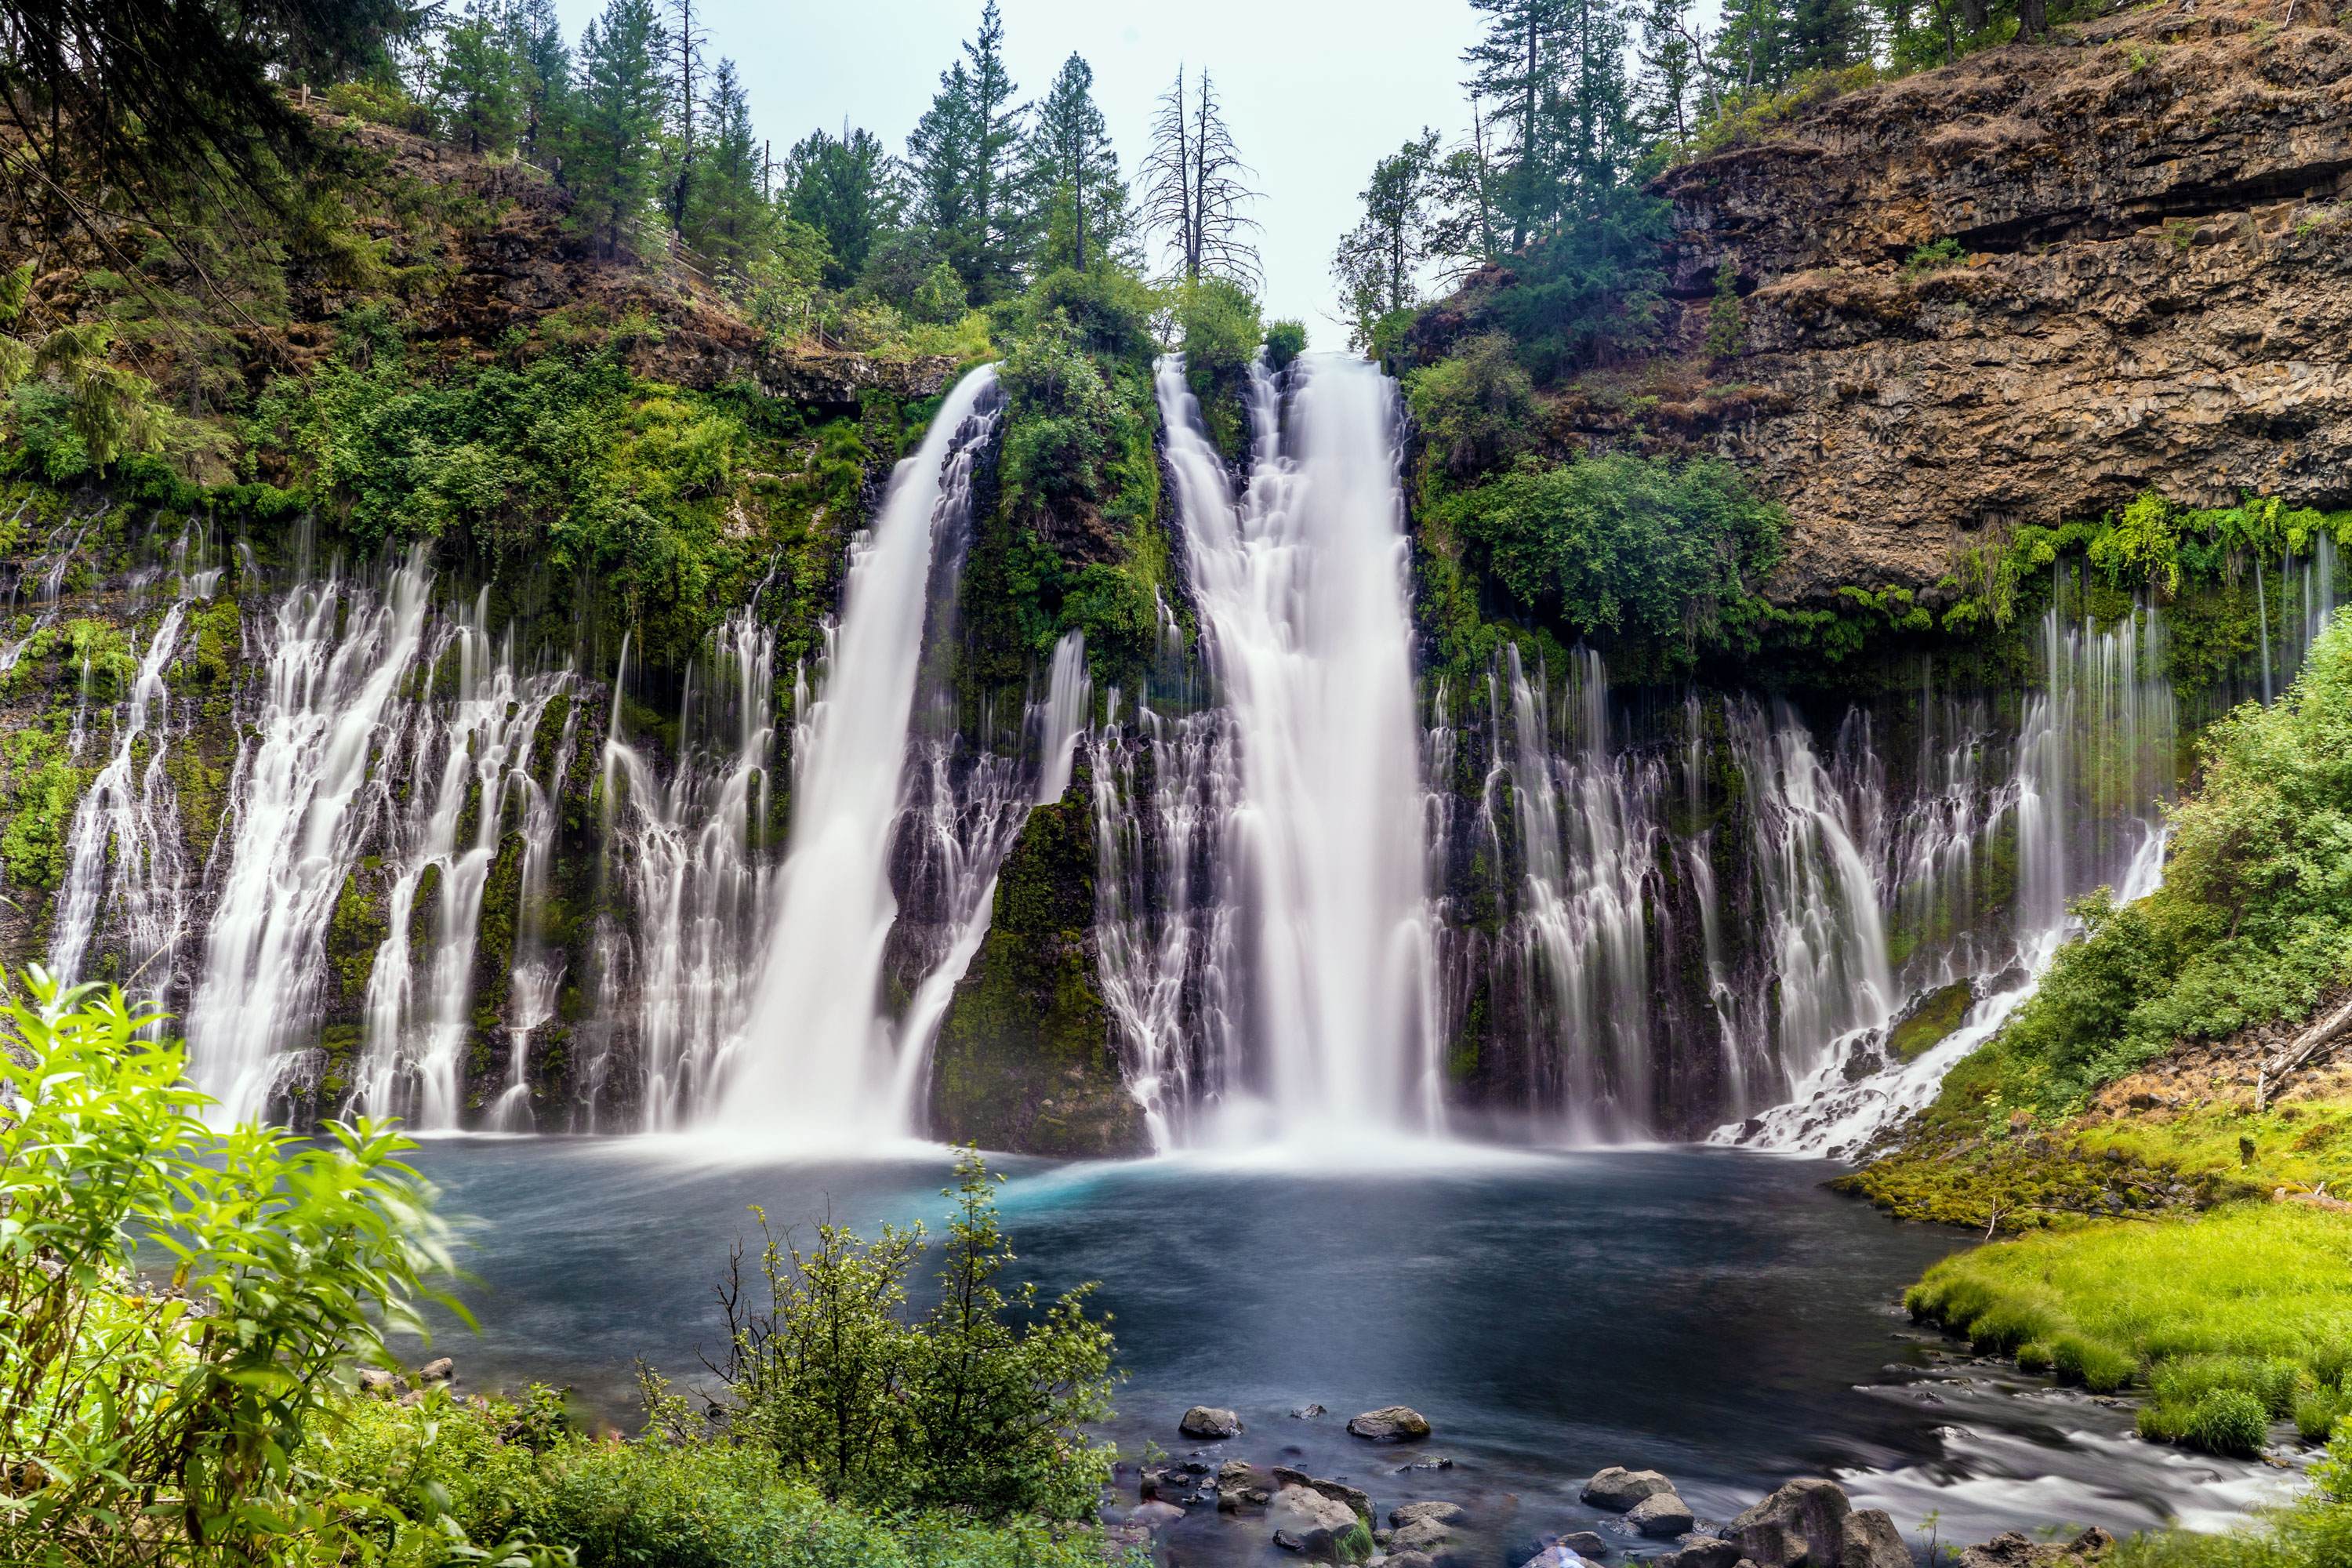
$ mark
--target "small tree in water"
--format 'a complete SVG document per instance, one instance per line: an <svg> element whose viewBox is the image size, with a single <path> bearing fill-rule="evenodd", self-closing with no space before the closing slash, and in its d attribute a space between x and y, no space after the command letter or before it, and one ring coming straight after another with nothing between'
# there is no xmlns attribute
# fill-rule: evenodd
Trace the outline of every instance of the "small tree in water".
<svg viewBox="0 0 2352 1568"><path fill-rule="evenodd" d="M728 1361L711 1365L728 1385L717 1411L736 1438L770 1447L784 1472L807 1479L829 1498L879 1509L951 1509L995 1521L1024 1513L1074 1521L1090 1516L1108 1475L1112 1448L1088 1440L1082 1428L1108 1417L1113 1343L1107 1321L1085 1311L1091 1282L1043 1304L1033 1282L1007 1293L1000 1278L1014 1258L997 1219L993 1177L975 1152L959 1158L954 1186L942 1191L957 1204L940 1255L939 1301L920 1316L910 1315L906 1282L925 1237L922 1226L887 1226L869 1243L845 1226L819 1225L814 1247L805 1252L770 1231L760 1209L768 1309L747 1305L740 1244L719 1293L730 1327Z"/></svg>

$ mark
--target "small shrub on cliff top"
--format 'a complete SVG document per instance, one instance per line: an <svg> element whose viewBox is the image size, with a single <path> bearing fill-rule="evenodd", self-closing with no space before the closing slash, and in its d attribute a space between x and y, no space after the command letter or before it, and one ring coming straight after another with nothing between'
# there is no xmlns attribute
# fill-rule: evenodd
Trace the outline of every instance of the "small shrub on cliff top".
<svg viewBox="0 0 2352 1568"><path fill-rule="evenodd" d="M1957 239L1948 237L1917 246L1910 254L1901 270L1901 276L1906 282L1926 273L1964 263L1968 253Z"/></svg>
<svg viewBox="0 0 2352 1568"><path fill-rule="evenodd" d="M1277 372L1286 368L1304 352L1307 345L1307 334L1304 323L1294 320L1283 320L1269 323L1266 330L1265 346L1269 365Z"/></svg>

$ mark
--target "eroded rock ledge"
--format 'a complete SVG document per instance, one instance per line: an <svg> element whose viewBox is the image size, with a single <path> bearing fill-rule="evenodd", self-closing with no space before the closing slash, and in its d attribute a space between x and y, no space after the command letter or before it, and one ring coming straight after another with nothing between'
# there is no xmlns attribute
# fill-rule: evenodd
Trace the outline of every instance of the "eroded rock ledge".
<svg viewBox="0 0 2352 1568"><path fill-rule="evenodd" d="M1658 187L1675 203L1675 287L1685 348L1699 342L1717 268L1731 260L1744 297L1744 352L1718 369L1696 437L1742 460L1790 509L1791 548L1773 596L1818 601L1841 584L1934 590L1958 556L1990 530L2095 515L2151 487L2182 504L2223 505L2247 490L2326 508L2352 504L2352 38L2321 5L2218 7L2153 6L2078 29L2061 45L2004 48L1825 102L1769 140L1731 148L1673 171ZM1954 240L1966 259L1925 268L1906 265L1918 247Z"/></svg>

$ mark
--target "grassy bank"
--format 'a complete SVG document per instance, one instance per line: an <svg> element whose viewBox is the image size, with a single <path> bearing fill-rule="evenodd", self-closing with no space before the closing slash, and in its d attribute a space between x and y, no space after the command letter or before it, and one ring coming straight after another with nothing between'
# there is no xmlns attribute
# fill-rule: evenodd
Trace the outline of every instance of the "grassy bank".
<svg viewBox="0 0 2352 1568"><path fill-rule="evenodd" d="M2269 1422L2292 1418L2305 1437L2326 1437L2352 1405L2344 1383L2352 1360L2352 1215L2289 1204L2246 1204L2156 1224L2109 1221L1987 1246L1939 1262L1906 1296L1911 1311L1970 1339L1979 1349L2012 1354L2029 1370L2049 1370L2100 1392L2146 1387L2139 1424L2144 1435L2223 1453L2252 1455L2264 1447Z"/></svg>

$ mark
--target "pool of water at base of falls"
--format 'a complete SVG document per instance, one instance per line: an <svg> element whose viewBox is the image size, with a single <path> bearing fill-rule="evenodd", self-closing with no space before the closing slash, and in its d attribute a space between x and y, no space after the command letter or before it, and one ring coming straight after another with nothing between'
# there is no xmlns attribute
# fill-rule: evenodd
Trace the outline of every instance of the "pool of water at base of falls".
<svg viewBox="0 0 2352 1568"><path fill-rule="evenodd" d="M2122 1532L2172 1520L2210 1529L2293 1489L2294 1471L2211 1459L2137 1439L2129 1404L2049 1387L1909 1324L1899 1294L1927 1265L1969 1240L1956 1231L1898 1224L1821 1185L1836 1167L1783 1156L1692 1148L1547 1153L1402 1148L1356 1167L1273 1155L1073 1165L1003 1158L1000 1207L1022 1271L1049 1292L1097 1279L1127 1374L1107 1432L1124 1456L1115 1519L1137 1501L1135 1460L1154 1442L1170 1456L1287 1464L1364 1488L1381 1510L1430 1498L1463 1503L1494 1563L1517 1568L1544 1534L1615 1524L1578 1500L1582 1479L1611 1464L1664 1470L1703 1520L1724 1521L1784 1479L1828 1473L1925 1550L1927 1516L1948 1545L2004 1531L2095 1524ZM469 1232L467 1300L482 1327L436 1336L472 1391L555 1382L600 1421L631 1422L635 1357L682 1381L724 1342L712 1290L753 1204L804 1237L825 1216L870 1232L884 1220L941 1226L950 1152L915 1145L855 1163L740 1155L690 1140L462 1138L428 1142L414 1156ZM1285 1561L1263 1522L1198 1507L1160 1537L1162 1561L1199 1564ZM1350 1414L1398 1402L1423 1411L1435 1434L1420 1445L1373 1447L1344 1432ZM1241 1436L1205 1447L1178 1436L1180 1415L1195 1403L1234 1408L1246 1423ZM1407 1468L1438 1455L1451 1468Z"/></svg>

